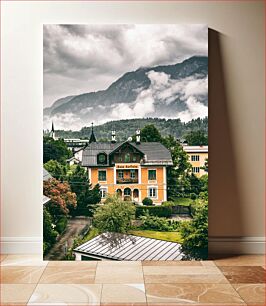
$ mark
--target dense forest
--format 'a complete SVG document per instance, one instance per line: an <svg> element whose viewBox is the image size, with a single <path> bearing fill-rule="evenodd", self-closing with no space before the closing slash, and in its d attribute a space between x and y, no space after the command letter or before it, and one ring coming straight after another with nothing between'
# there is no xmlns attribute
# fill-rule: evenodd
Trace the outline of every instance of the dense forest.
<svg viewBox="0 0 266 306"><path fill-rule="evenodd" d="M145 118L139 119L130 119L114 121L111 121L101 125L94 127L94 131L98 141L99 140L106 141L111 139L111 130L116 130L117 140L120 141L124 141L129 137L134 135L137 128L141 129L147 125L152 124L159 130L162 136L172 135L173 136L180 139L184 138L189 132L194 131L201 131L207 135L208 133L208 119L207 117L203 119L197 118L185 123L178 119ZM62 130L56 130L56 136L62 138L73 138L88 139L90 135L91 131L91 126L87 127L83 127L80 131ZM56 128L56 121L55 126Z"/></svg>

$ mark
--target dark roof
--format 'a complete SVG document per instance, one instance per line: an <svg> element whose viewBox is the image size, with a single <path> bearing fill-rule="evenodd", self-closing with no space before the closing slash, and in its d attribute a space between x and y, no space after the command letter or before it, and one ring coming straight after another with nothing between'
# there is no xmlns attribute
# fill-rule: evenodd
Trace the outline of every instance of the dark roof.
<svg viewBox="0 0 266 306"><path fill-rule="evenodd" d="M44 168L43 169L43 181L47 181L48 179L52 178L52 177L48 171Z"/></svg>
<svg viewBox="0 0 266 306"><path fill-rule="evenodd" d="M124 144L127 143L134 147L141 152L142 152L145 157L140 164L147 165L173 165L171 155L169 150L159 142L145 142L138 144L131 142L120 142L114 143L108 142L93 142L86 147L83 152L82 159L82 166L97 166L97 155L104 152L108 155L110 154Z"/></svg>
<svg viewBox="0 0 266 306"><path fill-rule="evenodd" d="M121 260L133 261L138 260L158 260L162 261L175 260L182 260L181 245L177 243L162 240L117 233L104 233L75 248L73 252L102 259Z"/></svg>

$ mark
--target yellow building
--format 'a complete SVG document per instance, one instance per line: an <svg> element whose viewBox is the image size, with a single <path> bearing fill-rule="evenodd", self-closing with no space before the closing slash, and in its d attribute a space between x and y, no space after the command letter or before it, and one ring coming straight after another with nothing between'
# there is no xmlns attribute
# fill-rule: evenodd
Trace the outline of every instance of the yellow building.
<svg viewBox="0 0 266 306"><path fill-rule="evenodd" d="M208 159L208 146L192 146L184 145L183 147L184 151L188 154L190 163L191 163L192 167L192 173L194 173L197 177L201 177L203 175L208 173L206 171L201 168L204 167L206 159Z"/></svg>
<svg viewBox="0 0 266 306"><path fill-rule="evenodd" d="M173 165L170 151L160 143L156 142L140 142L140 130L137 131L136 142L130 141L120 142L116 142L115 131L112 131L112 141L108 142L97 142L92 129L92 134L90 142L83 152L82 159L82 166L87 168L90 182L94 186L98 183L100 184L102 201L106 198L107 194L117 194L125 200L141 203L144 198L148 197L152 199L154 204L160 204L167 199L167 167Z"/></svg>

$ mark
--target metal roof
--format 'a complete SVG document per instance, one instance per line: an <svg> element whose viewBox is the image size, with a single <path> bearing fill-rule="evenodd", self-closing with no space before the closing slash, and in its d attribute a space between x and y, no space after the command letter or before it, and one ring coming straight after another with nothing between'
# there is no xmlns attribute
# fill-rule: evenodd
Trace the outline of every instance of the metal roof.
<svg viewBox="0 0 266 306"><path fill-rule="evenodd" d="M44 195L43 196L43 203L42 204L44 205L50 201L51 199L48 197Z"/></svg>
<svg viewBox="0 0 266 306"><path fill-rule="evenodd" d="M163 145L158 142L146 142L138 144L131 142L119 142L115 143L99 142L93 142L86 147L83 152L82 157L82 166L97 166L97 155L100 153L105 153L108 155L117 149L122 145L127 143L141 152L145 155L145 159L140 164L147 165L156 165L160 164L165 165L173 165L170 151Z"/></svg>
<svg viewBox="0 0 266 306"><path fill-rule="evenodd" d="M184 151L188 153L208 153L208 146L190 146L184 145L183 148Z"/></svg>
<svg viewBox="0 0 266 306"><path fill-rule="evenodd" d="M74 252L85 255L103 259L132 261L141 260L158 260L162 261L175 260L182 260L181 245L177 243L137 236L125 234L113 233L104 233L75 248Z"/></svg>
<svg viewBox="0 0 266 306"><path fill-rule="evenodd" d="M52 177L48 171L44 168L43 169L43 181L47 181L48 179L52 178Z"/></svg>

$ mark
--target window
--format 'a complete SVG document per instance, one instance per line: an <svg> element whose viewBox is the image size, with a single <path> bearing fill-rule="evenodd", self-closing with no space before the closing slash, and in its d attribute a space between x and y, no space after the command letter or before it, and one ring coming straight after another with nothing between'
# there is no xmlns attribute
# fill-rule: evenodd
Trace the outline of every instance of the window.
<svg viewBox="0 0 266 306"><path fill-rule="evenodd" d="M148 170L148 180L156 180L156 170Z"/></svg>
<svg viewBox="0 0 266 306"><path fill-rule="evenodd" d="M125 163L129 163L130 161L130 155L131 154L127 153L125 155Z"/></svg>
<svg viewBox="0 0 266 306"><path fill-rule="evenodd" d="M99 170L98 173L98 181L106 181L106 170Z"/></svg>
<svg viewBox="0 0 266 306"><path fill-rule="evenodd" d="M118 173L118 177L119 179L123 179L124 175L122 170L119 170Z"/></svg>
<svg viewBox="0 0 266 306"><path fill-rule="evenodd" d="M107 188L100 188L101 199L102 198L106 198L107 192Z"/></svg>
<svg viewBox="0 0 266 306"><path fill-rule="evenodd" d="M192 155L191 157L191 161L199 161L199 155Z"/></svg>
<svg viewBox="0 0 266 306"><path fill-rule="evenodd" d="M136 177L136 171L134 170L130 170L130 178L133 179Z"/></svg>
<svg viewBox="0 0 266 306"><path fill-rule="evenodd" d="M106 164L107 162L107 157L105 153L100 153L99 155L98 153L97 163L100 164Z"/></svg>
<svg viewBox="0 0 266 306"><path fill-rule="evenodd" d="M133 162L136 162L137 161L137 157L134 155L132 159Z"/></svg>
<svg viewBox="0 0 266 306"><path fill-rule="evenodd" d="M148 192L148 196L151 198L157 198L157 188L153 187L149 188Z"/></svg>
<svg viewBox="0 0 266 306"><path fill-rule="evenodd" d="M200 171L200 167L192 167L192 172L195 173L199 173Z"/></svg>
<svg viewBox="0 0 266 306"><path fill-rule="evenodd" d="M130 188L126 188L124 191L124 196L131 196L131 189Z"/></svg>

